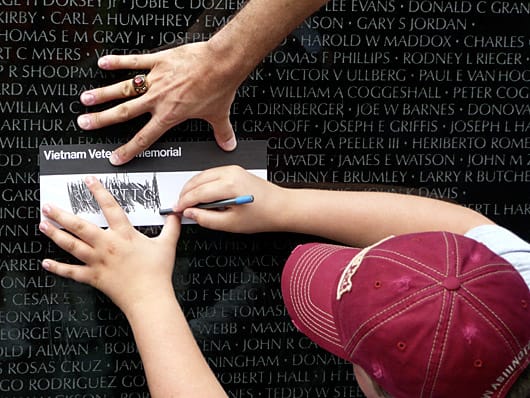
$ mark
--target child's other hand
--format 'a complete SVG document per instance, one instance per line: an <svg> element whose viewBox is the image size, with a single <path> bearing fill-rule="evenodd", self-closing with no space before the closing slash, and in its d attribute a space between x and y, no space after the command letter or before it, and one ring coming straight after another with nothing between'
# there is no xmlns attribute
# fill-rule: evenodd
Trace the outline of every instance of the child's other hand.
<svg viewBox="0 0 530 398"><path fill-rule="evenodd" d="M43 260L42 264L45 269L60 276L91 285L104 293L126 314L129 307L142 300L151 299L153 295L173 294L172 278L177 243L180 232L180 221L176 215L169 216L160 235L154 238L149 238L137 231L130 223L125 213L110 194L96 178L88 177L85 182L99 204L108 223L108 229L103 229L74 215L49 205L43 207L43 214L52 221L62 226L64 230L59 229L52 222L42 221L39 226L40 230L60 247L82 261L85 265L72 265L48 259Z"/></svg>

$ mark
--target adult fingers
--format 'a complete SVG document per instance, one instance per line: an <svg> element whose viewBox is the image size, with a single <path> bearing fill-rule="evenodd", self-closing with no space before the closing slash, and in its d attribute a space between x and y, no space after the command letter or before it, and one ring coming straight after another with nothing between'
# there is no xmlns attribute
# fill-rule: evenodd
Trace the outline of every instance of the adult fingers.
<svg viewBox="0 0 530 398"><path fill-rule="evenodd" d="M110 228L114 229L124 227L129 228L131 225L125 213L112 195L102 184L99 180L92 176L88 176L85 180L87 186L100 206Z"/></svg>
<svg viewBox="0 0 530 398"><path fill-rule="evenodd" d="M91 284L93 277L93 273L91 268L87 266L74 265L70 264L63 263L48 259L44 259L42 263L42 267L48 271L55 274L65 278L71 279L75 281L87 284Z"/></svg>
<svg viewBox="0 0 530 398"><path fill-rule="evenodd" d="M216 123L211 123L213 128L216 141L220 148L226 151L233 151L237 146L237 142L233 127L228 117L227 117Z"/></svg>
<svg viewBox="0 0 530 398"><path fill-rule="evenodd" d="M158 55L154 54L141 54L119 55L107 55L102 57L98 59L98 67L105 70L132 69L144 70L148 70L152 69Z"/></svg>
<svg viewBox="0 0 530 398"><path fill-rule="evenodd" d="M148 148L170 128L170 126L164 126L156 122L155 118L151 118L149 122L128 142L114 150L110 160L112 164L116 166L124 164L131 160L138 154Z"/></svg>
<svg viewBox="0 0 530 398"><path fill-rule="evenodd" d="M127 121L149 111L146 108L145 102L140 97L121 103L109 109L99 112L83 114L78 117L77 122L80 128L84 130L92 130Z"/></svg>
<svg viewBox="0 0 530 398"><path fill-rule="evenodd" d="M83 104L87 106L95 105L115 100L133 97L139 95L134 88L133 82L133 78L121 82L106 86L86 91L81 94L80 99ZM148 77L146 75L146 85L149 87Z"/></svg>

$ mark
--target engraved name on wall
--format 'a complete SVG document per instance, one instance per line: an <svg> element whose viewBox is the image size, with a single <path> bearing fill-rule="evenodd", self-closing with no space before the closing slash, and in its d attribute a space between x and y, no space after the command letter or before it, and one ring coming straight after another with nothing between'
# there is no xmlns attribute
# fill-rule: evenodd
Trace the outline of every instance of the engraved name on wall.
<svg viewBox="0 0 530 398"><path fill-rule="evenodd" d="M477 210L530 240L526 226L530 212L529 191L530 106L528 102L530 74L530 5L525 2L489 1L335 0L305 21L256 67L238 91L230 116L239 139L268 139L269 180L278 183L403 192L453 200ZM131 137L150 116L88 133L76 126L75 117L89 110L78 101L81 91L131 78L135 71L101 71L95 61L105 54L139 54L165 47L209 39L244 3L239 0L130 0L0 0L0 198L0 395L7 397L147 397L148 392L142 366L127 321L108 299L91 288L43 273L39 261L46 256L73 261L39 233L38 148L40 144L120 143ZM291 249L310 238L286 234L243 236L206 231L196 226L186 226L179 243L174 283L176 292L204 354L231 397L299 398L360 396L350 365L318 349L295 330L287 315L280 295L280 272ZM168 131L163 140L211 139L213 135L204 121L190 120ZM147 228L143 231L155 235L159 230Z"/></svg>

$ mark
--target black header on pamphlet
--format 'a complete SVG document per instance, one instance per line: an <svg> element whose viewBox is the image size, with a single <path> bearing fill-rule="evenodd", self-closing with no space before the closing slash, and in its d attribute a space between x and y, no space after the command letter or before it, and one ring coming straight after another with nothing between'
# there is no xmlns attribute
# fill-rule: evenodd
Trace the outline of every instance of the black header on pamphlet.
<svg viewBox="0 0 530 398"><path fill-rule="evenodd" d="M252 141L239 141L236 149L231 152L226 152L219 148L214 141L200 142L188 142L158 143L142 152L129 162L121 166L114 166L109 162L109 158L116 145L112 144L45 146L39 147L40 175L73 174L138 172L163 172L193 170L201 170L226 165L239 165L246 169L267 169L267 142L264 140Z"/></svg>

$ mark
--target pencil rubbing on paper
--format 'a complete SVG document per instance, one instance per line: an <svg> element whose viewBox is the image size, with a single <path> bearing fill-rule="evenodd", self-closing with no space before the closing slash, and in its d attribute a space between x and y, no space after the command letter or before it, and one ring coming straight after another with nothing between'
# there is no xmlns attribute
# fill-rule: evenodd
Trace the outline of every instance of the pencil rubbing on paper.
<svg viewBox="0 0 530 398"><path fill-rule="evenodd" d="M153 174L151 183L147 179L143 182L131 182L127 174L119 175L99 180L104 186L113 196L126 213L130 213L135 211L137 206L156 211L161 207L159 191L156 174ZM74 214L83 213L101 213L101 210L97 202L83 181L79 181L67 183L68 194L71 206Z"/></svg>

